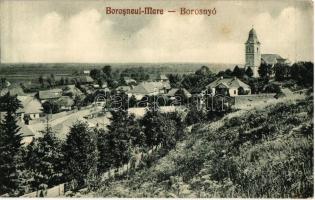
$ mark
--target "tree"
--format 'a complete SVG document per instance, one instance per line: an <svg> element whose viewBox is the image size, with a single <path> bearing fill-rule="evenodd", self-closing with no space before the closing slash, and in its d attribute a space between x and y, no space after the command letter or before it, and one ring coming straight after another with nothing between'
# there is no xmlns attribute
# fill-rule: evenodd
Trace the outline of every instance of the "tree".
<svg viewBox="0 0 315 200"><path fill-rule="evenodd" d="M101 71L97 69L92 69L90 72L90 76L95 80L96 80L100 79L101 75Z"/></svg>
<svg viewBox="0 0 315 200"><path fill-rule="evenodd" d="M112 70L111 66L107 65L105 66L104 66L102 70L105 75L106 75L106 79L104 80L106 80L112 77L111 75L112 71Z"/></svg>
<svg viewBox="0 0 315 200"><path fill-rule="evenodd" d="M0 82L0 89L3 88L7 87L6 86L6 78L5 77L1 77Z"/></svg>
<svg viewBox="0 0 315 200"><path fill-rule="evenodd" d="M185 121L188 124L186 125L191 125L197 123L203 122L205 120L205 116L202 110L197 108L197 105L193 104L190 109L186 116Z"/></svg>
<svg viewBox="0 0 315 200"><path fill-rule="evenodd" d="M233 70L232 75L238 77L239 78L243 76L242 70L237 66L239 65L236 65Z"/></svg>
<svg viewBox="0 0 315 200"><path fill-rule="evenodd" d="M28 170L32 172L33 176L32 187L38 191L41 184L45 184L49 187L56 185L61 183L63 177L62 170L62 158L63 156L61 147L62 147L61 142L55 135L52 131L51 127L47 126L45 130L41 131L42 137L37 138L31 142L31 144L27 146L27 153L25 161L26 161L25 165Z"/></svg>
<svg viewBox="0 0 315 200"><path fill-rule="evenodd" d="M55 76L56 75L52 74L49 76L51 77L52 85L55 86L56 85Z"/></svg>
<svg viewBox="0 0 315 200"><path fill-rule="evenodd" d="M78 122L70 128L70 132L67 137L65 144L63 148L65 165L65 174L67 181L75 180L80 188L88 184L88 178L96 176L97 171L98 157L99 155L97 147L97 137L96 133L89 128L87 123Z"/></svg>
<svg viewBox="0 0 315 200"><path fill-rule="evenodd" d="M125 163L129 161L131 154L131 139L130 135L129 130L131 127L129 126L130 124L129 120L128 111L123 109L119 109L115 111L111 111L111 113L112 117L110 118L111 122L110 125L107 126L108 130L108 134L109 138L108 139L111 143L109 151L111 155L112 159L112 163L114 167L118 167Z"/></svg>
<svg viewBox="0 0 315 200"><path fill-rule="evenodd" d="M166 113L168 114L166 114L168 118L174 121L174 124L176 128L175 139L176 141L182 139L184 135L184 130L186 126L185 122L184 121L184 113L182 113L175 111L177 112Z"/></svg>
<svg viewBox="0 0 315 200"><path fill-rule="evenodd" d="M129 99L129 108L136 107L137 105L137 100L135 96L133 94Z"/></svg>
<svg viewBox="0 0 315 200"><path fill-rule="evenodd" d="M285 64L281 63L277 63L277 65L276 63L274 67L275 73L275 80L277 81L281 81L285 80L286 77L287 79L289 71L289 66Z"/></svg>
<svg viewBox="0 0 315 200"><path fill-rule="evenodd" d="M253 76L253 72L251 68L252 67L248 67L245 72L245 73L248 77L252 77Z"/></svg>
<svg viewBox="0 0 315 200"><path fill-rule="evenodd" d="M292 79L296 80L299 85L306 86L312 86L313 84L313 73L314 67L312 62L297 62L292 65L290 72Z"/></svg>
<svg viewBox="0 0 315 200"><path fill-rule="evenodd" d="M212 74L212 73L208 67L207 66L203 66L194 73L197 75L208 76Z"/></svg>
<svg viewBox="0 0 315 200"><path fill-rule="evenodd" d="M269 78L272 74L272 65L268 64L264 62L262 62L258 69L258 74L259 72L260 77L265 78Z"/></svg>
<svg viewBox="0 0 315 200"><path fill-rule="evenodd" d="M76 95L74 98L74 106L76 106L80 111L82 104L83 106L82 98L80 96Z"/></svg>
<svg viewBox="0 0 315 200"><path fill-rule="evenodd" d="M65 85L65 81L64 77L61 77L60 81L59 82L60 85Z"/></svg>
<svg viewBox="0 0 315 200"><path fill-rule="evenodd" d="M19 133L20 129L17 124L16 116L16 112L18 108L22 107L19 101L16 96L12 96L8 93L0 98L0 110L6 113L3 121L0 122L0 194L8 193L12 195L17 195L17 191L20 185L20 172L22 167L21 152L22 146L21 142L22 140L22 136L20 132Z"/></svg>
<svg viewBox="0 0 315 200"><path fill-rule="evenodd" d="M42 104L43 110L44 113L49 114L54 114L59 112L60 110L60 106L54 101L47 101Z"/></svg>
<svg viewBox="0 0 315 200"><path fill-rule="evenodd" d="M52 88L53 84L52 80L49 76L46 80L50 88L51 86Z"/></svg>
<svg viewBox="0 0 315 200"><path fill-rule="evenodd" d="M44 87L44 79L42 75L40 75L40 78L39 76L38 80L42 87Z"/></svg>
<svg viewBox="0 0 315 200"><path fill-rule="evenodd" d="M176 91L174 95L176 97L176 101L178 102L174 102L180 104L184 104L184 105L188 103L188 98L189 98L186 94L184 90L181 88L180 89ZM178 101L179 99L180 101L180 102Z"/></svg>
<svg viewBox="0 0 315 200"><path fill-rule="evenodd" d="M144 128L143 129L145 135L146 141L147 146L153 148L151 147L156 146L162 144L163 146L168 148L176 144L176 126L174 120L168 118L164 115L161 114L158 108L154 104L156 103L149 103L149 108L144 116L140 121L140 125Z"/></svg>
<svg viewBox="0 0 315 200"><path fill-rule="evenodd" d="M155 145L159 145L161 142L161 126L163 118L163 117L160 112L151 106L151 108L147 110L144 116L140 121L140 125L145 128L143 130L146 137L146 143L149 147L153 147Z"/></svg>
<svg viewBox="0 0 315 200"><path fill-rule="evenodd" d="M181 82L182 78L179 74L170 74L169 73L168 78L170 82L170 84L172 88L176 88L181 86Z"/></svg>
<svg viewBox="0 0 315 200"><path fill-rule="evenodd" d="M226 76L231 76L233 72L232 73L231 69L226 69L224 73L225 73Z"/></svg>

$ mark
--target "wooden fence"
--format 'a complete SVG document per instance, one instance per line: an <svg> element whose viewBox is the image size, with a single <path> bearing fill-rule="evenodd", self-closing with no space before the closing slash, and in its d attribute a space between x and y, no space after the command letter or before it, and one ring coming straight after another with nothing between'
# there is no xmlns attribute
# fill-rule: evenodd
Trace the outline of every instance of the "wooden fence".
<svg viewBox="0 0 315 200"><path fill-rule="evenodd" d="M130 169L137 169L143 159L151 155L162 147L161 143L160 145L156 146L155 146L147 152L146 153L142 153L142 152L136 154L130 159L128 163L121 166L117 168L110 169L106 172L101 175L101 181L103 181L123 175L129 172ZM74 189L73 183L71 182L66 182L68 183L63 183L48 189L35 191L36 192L29 193L22 196L20 197L28 197L32 198L37 197L60 197L65 196L66 192Z"/></svg>

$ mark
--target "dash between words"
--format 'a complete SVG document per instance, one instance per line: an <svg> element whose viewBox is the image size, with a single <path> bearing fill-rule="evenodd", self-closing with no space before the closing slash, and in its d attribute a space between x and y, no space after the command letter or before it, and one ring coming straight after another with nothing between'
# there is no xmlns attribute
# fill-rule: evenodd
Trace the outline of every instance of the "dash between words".
<svg viewBox="0 0 315 200"><path fill-rule="evenodd" d="M146 7L132 8L118 8L106 7L106 14L109 15L124 15L122 16L131 15L162 15L166 13L166 12L171 13L175 13L178 11L176 10L167 9L159 8ZM179 14L182 15L203 15L207 16L216 15L217 13L216 9L214 8L211 9L207 8L194 9L184 8L183 7L179 9Z"/></svg>

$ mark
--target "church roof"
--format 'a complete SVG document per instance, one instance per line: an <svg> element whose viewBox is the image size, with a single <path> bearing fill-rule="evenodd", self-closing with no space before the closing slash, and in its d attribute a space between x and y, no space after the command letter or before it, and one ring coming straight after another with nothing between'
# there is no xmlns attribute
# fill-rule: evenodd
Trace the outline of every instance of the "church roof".
<svg viewBox="0 0 315 200"><path fill-rule="evenodd" d="M256 32L254 28L252 28L249 33L248 39L246 43L260 43L257 36Z"/></svg>
<svg viewBox="0 0 315 200"><path fill-rule="evenodd" d="M261 54L261 58L266 64L270 64L273 65L277 63L278 61L276 60L280 59L283 59L280 55L276 54Z"/></svg>

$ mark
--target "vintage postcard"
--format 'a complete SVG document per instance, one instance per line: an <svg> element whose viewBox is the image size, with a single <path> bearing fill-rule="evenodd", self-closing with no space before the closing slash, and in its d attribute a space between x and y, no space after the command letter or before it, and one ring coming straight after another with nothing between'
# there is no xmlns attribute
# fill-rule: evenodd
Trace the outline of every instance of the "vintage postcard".
<svg viewBox="0 0 315 200"><path fill-rule="evenodd" d="M0 198L11 197L64 197L175 198L312 198L314 194L314 129L313 125L314 115L313 89L314 75L314 17L313 0L101 0L0 0Z"/></svg>

